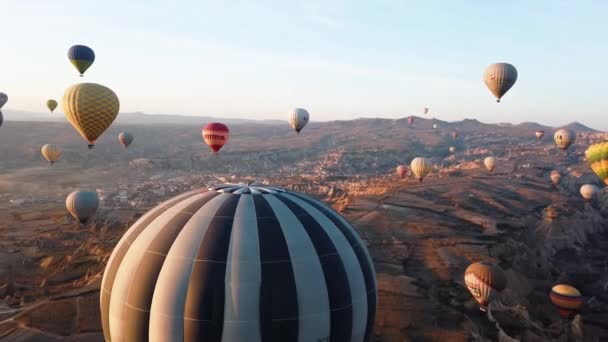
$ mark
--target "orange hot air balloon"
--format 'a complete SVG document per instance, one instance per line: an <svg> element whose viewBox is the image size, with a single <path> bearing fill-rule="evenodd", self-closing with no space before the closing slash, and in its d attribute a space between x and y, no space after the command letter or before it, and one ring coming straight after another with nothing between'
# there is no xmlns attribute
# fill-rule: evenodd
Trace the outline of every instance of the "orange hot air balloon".
<svg viewBox="0 0 608 342"><path fill-rule="evenodd" d="M408 176L410 171L408 167L404 165L399 165L396 169L396 171L399 177L403 178L407 176L407 174Z"/></svg>
<svg viewBox="0 0 608 342"><path fill-rule="evenodd" d="M229 130L227 126L221 123L209 123L203 128L202 133L203 138L205 142L210 148L216 155L222 147L226 144L229 138Z"/></svg>
<svg viewBox="0 0 608 342"><path fill-rule="evenodd" d="M477 302L479 303L481 311L486 311L489 303L496 298L497 294L506 288L507 282L504 272L497 266L484 262L476 262L467 267L464 278L466 286Z"/></svg>
<svg viewBox="0 0 608 342"><path fill-rule="evenodd" d="M582 306L584 300L580 292L575 288L569 285L563 284L559 284L554 286L551 290L550 295L550 299L552 303L556 306L561 317L567 319L574 313L578 312Z"/></svg>

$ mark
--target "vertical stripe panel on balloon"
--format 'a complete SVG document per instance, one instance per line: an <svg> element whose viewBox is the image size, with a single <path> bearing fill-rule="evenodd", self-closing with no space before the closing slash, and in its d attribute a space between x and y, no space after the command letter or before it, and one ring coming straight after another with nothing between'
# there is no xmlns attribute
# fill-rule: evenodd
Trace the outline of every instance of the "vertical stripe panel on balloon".
<svg viewBox="0 0 608 342"><path fill-rule="evenodd" d="M226 199L209 224L200 246L193 267L187 297L185 316L189 318L185 323L185 339L189 341L195 341L220 342L222 338L224 314L226 264L234 217L240 196L229 194L221 194Z"/></svg>
<svg viewBox="0 0 608 342"><path fill-rule="evenodd" d="M149 257L147 251L149 247L159 233L176 216L183 210L201 197L195 196L178 203L169 210L164 212L153 221L140 233L138 237L127 251L119 268L116 274L112 290L112 295L110 299L109 322L112 341L121 341L127 338L133 331L134 327L128 326L126 319L129 311L127 307L130 298L129 294L132 288L139 284L135 276L142 260ZM136 309L143 310L143 308L137 308Z"/></svg>
<svg viewBox="0 0 608 342"><path fill-rule="evenodd" d="M225 282L225 306L222 342L236 342L240 341L261 342L260 319L259 315L261 276L260 253L257 221L254 203L251 195L241 195L235 214L232 229L232 235L228 252L227 267Z"/></svg>
<svg viewBox="0 0 608 342"><path fill-rule="evenodd" d="M372 333L376 311L377 298L375 273L373 268L373 264L370 257L364 248L363 241L359 238L350 224L338 214L328 208L323 204L298 193L290 192L289 195L298 198L307 203L327 216L340 231L348 241L355 254L364 278L367 297L367 319L365 327L365 336L364 341L369 341Z"/></svg>
<svg viewBox="0 0 608 342"><path fill-rule="evenodd" d="M200 246L207 231L209 224L224 201L218 192L210 192L205 195L206 203L200 203L198 209L184 226L174 241L168 253L157 280L152 301L150 313L149 336L149 342L178 341L184 341L184 323L188 318L184 316L188 289L194 262Z"/></svg>
<svg viewBox="0 0 608 342"><path fill-rule="evenodd" d="M125 338L128 341L146 341L150 339L148 335L149 329L150 311L158 276L165 261L165 258L170 249L172 244L182 229L190 219L195 211L211 199L209 196L200 195L192 198L191 203L175 214L162 228L156 235L147 247L146 252L136 269L133 276L134 281L128 296L125 308L125 326L130 328L126 331Z"/></svg>
<svg viewBox="0 0 608 342"><path fill-rule="evenodd" d="M255 206L259 236L260 256L262 280L260 291L260 326L262 341L267 342L298 341L299 332L297 291L294 273L290 258L288 247L280 225L273 210L264 198L268 195L252 195Z"/></svg>
<svg viewBox="0 0 608 342"><path fill-rule="evenodd" d="M342 316L344 312L336 311L332 313L333 304L342 305L346 300L350 305L350 294L344 268L340 261L335 249L328 237L319 235L324 233L321 227L301 208L290 203L278 196L270 195L264 197L270 205L278 220L287 244L294 273L298 299L299 334L298 341L325 341L329 337L342 337L341 341L350 341L350 327L343 323Z"/></svg>

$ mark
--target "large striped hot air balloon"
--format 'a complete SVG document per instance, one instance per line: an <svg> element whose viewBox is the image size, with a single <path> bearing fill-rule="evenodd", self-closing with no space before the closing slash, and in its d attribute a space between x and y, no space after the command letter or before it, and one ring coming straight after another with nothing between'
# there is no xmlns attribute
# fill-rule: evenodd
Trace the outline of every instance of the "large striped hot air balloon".
<svg viewBox="0 0 608 342"><path fill-rule="evenodd" d="M75 191L70 193L66 199L66 207L69 213L76 219L81 223L84 223L94 216L98 208L99 202L97 193L94 191Z"/></svg>
<svg viewBox="0 0 608 342"><path fill-rule="evenodd" d="M590 202L594 200L597 196L600 191L598 187L592 184L583 184L580 189L580 193L583 198L586 202Z"/></svg>
<svg viewBox="0 0 608 342"><path fill-rule="evenodd" d="M561 149L565 151L566 150L574 143L576 139L576 135L572 130L566 129L558 129L554 134L554 140L557 146Z"/></svg>
<svg viewBox="0 0 608 342"><path fill-rule="evenodd" d="M7 103L8 99L8 97L6 93L0 92L0 109Z"/></svg>
<svg viewBox="0 0 608 342"><path fill-rule="evenodd" d="M408 167L404 165L398 165L396 169L397 175L401 178L403 178L409 175L410 171Z"/></svg>
<svg viewBox="0 0 608 342"><path fill-rule="evenodd" d="M46 105L48 109L49 109L52 114L54 110L55 110L58 105L57 101L53 99L50 99L46 101Z"/></svg>
<svg viewBox="0 0 608 342"><path fill-rule="evenodd" d="M289 116L289 125L295 130L297 134L303 129L310 120L310 116L307 110L300 108L295 108L290 111Z"/></svg>
<svg viewBox="0 0 608 342"><path fill-rule="evenodd" d="M133 140L133 136L131 133L127 132L120 132L118 136L118 140L119 142L125 149L129 147Z"/></svg>
<svg viewBox="0 0 608 342"><path fill-rule="evenodd" d="M582 296L580 292L575 288L569 285L563 284L559 284L554 286L551 290L550 295L550 299L552 303L556 306L561 317L567 319L573 314L579 311L582 306L584 301Z"/></svg>
<svg viewBox="0 0 608 342"><path fill-rule="evenodd" d="M500 102L500 100L515 83L517 79L518 75L516 68L512 65L508 63L495 63L488 66L484 73L484 83L496 98L496 102Z"/></svg>
<svg viewBox="0 0 608 342"><path fill-rule="evenodd" d="M68 51L68 57L70 61L78 71L82 77L85 72L93 63L95 59L95 55L93 50L87 46L81 45L73 45Z"/></svg>
<svg viewBox="0 0 608 342"><path fill-rule="evenodd" d="M494 170L496 166L496 158L491 156L484 158L484 165L489 172L495 171Z"/></svg>
<svg viewBox="0 0 608 342"><path fill-rule="evenodd" d="M504 272L497 266L484 262L476 262L467 267L464 278L466 286L480 306L480 310L485 311L490 302L495 299L498 294L506 288L507 282Z"/></svg>
<svg viewBox="0 0 608 342"><path fill-rule="evenodd" d="M217 154L222 147L226 144L229 138L229 131L227 126L221 123L210 123L205 125L202 131L202 135L205 142L210 147L214 154Z"/></svg>
<svg viewBox="0 0 608 342"><path fill-rule="evenodd" d="M423 157L417 157L412 160L410 166L410 170L416 177L421 183L425 177L432 171L433 167L431 160Z"/></svg>
<svg viewBox="0 0 608 342"><path fill-rule="evenodd" d="M104 272L100 291L101 319L105 341L300 341L304 342L331 341L370 341L376 312L377 288L373 264L364 243L349 222L324 203L298 193L275 187L250 185L226 185L208 189L199 189L182 194L155 207L133 224L114 248Z"/></svg>
<svg viewBox="0 0 608 342"><path fill-rule="evenodd" d="M608 186L608 142L601 142L603 143L592 144L585 152L585 154L587 161L594 172L599 178L602 181Z"/></svg>
<svg viewBox="0 0 608 342"><path fill-rule="evenodd" d="M63 98L62 105L67 119L72 125L81 135L89 143L88 148L93 148L96 141L99 137L112 123L118 114L119 110L119 99L113 91L105 86L93 83L79 83L67 89Z"/></svg>
<svg viewBox="0 0 608 342"><path fill-rule="evenodd" d="M63 152L62 149L57 146L53 144L45 144L41 149L41 153L46 160L52 165L60 158Z"/></svg>

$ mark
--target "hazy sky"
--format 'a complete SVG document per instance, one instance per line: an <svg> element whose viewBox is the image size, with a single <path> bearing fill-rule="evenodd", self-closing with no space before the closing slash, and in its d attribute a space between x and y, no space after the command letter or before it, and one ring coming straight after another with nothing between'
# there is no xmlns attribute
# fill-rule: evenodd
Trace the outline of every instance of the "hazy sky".
<svg viewBox="0 0 608 342"><path fill-rule="evenodd" d="M0 25L2 52L0 59L0 89L9 95L8 109L44 111L46 98L61 98L66 87L80 81L98 82L112 88L121 99L121 112L141 111L152 113L283 119L292 106L308 108L313 120L350 119L360 117L398 117L421 113L423 107L430 107L431 115L446 120L473 118L488 122L508 122L534 121L556 125L578 120L597 128L607 129L608 53L608 1L528 1L430 1L356 1L350 0L204 1L104 0L95 1L1 0L2 18ZM482 73L488 64L503 61L515 64L520 78L499 105L482 83ZM85 44L95 49L96 61L82 80L67 59L67 50L73 44Z"/></svg>

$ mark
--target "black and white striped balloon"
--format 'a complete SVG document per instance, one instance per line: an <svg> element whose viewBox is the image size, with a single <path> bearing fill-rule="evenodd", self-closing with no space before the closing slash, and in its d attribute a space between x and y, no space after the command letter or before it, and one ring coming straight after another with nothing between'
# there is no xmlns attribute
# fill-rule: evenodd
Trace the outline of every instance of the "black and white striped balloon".
<svg viewBox="0 0 608 342"><path fill-rule="evenodd" d="M348 221L323 203L298 193L279 188L253 185L228 185L191 191L164 202L141 217L125 234L114 249L104 272L101 294L101 314L105 341L242 341L361 342L370 340L376 311L377 287L372 261L362 241Z"/></svg>

